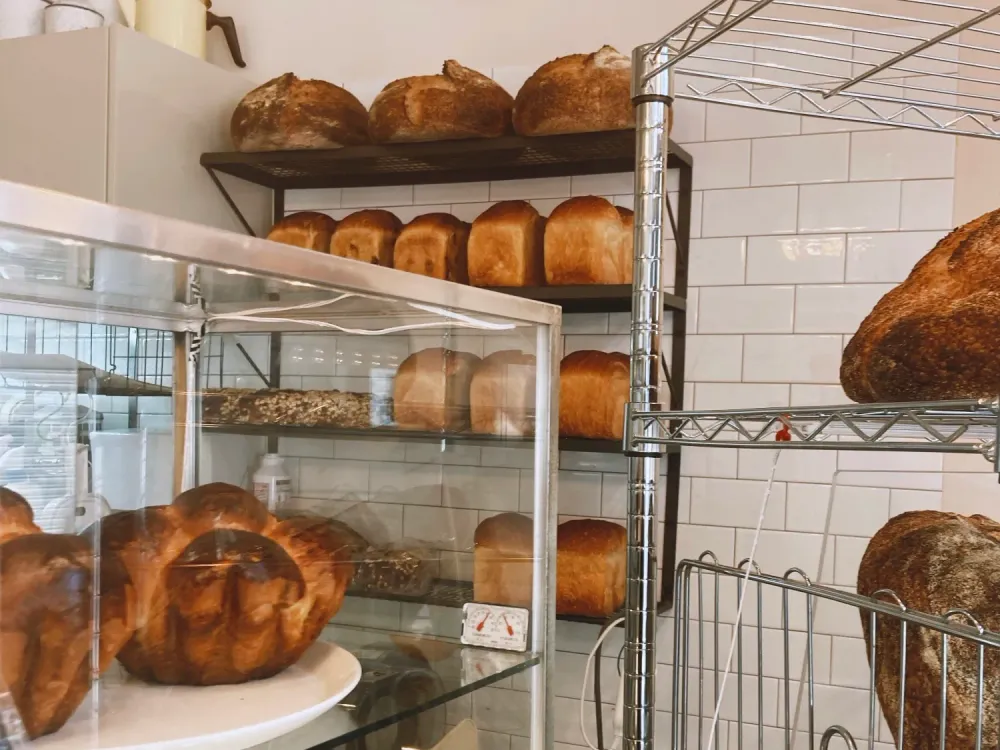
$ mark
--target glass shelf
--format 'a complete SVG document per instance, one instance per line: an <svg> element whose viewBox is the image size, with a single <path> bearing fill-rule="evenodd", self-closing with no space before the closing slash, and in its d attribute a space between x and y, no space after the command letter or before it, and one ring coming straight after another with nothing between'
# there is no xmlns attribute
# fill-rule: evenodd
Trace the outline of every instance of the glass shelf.
<svg viewBox="0 0 1000 750"><path fill-rule="evenodd" d="M541 663L539 655L491 651L473 648L440 639L416 636L366 632L343 626L330 625L324 632L323 639L333 641L353 653L361 663L363 672L359 685L340 705L304 727L265 744L256 746L251 750L326 750L358 740L377 731L392 727L470 693L527 670ZM434 734L438 725L443 732L444 716L423 723L421 732ZM441 737L420 737L430 747ZM402 731L411 732L415 729L411 726Z"/></svg>

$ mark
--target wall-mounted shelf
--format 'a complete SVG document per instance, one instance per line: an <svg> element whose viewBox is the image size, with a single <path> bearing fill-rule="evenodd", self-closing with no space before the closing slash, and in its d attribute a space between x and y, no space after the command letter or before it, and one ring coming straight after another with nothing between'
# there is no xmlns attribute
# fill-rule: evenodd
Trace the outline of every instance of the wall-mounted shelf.
<svg viewBox="0 0 1000 750"><path fill-rule="evenodd" d="M589 285L522 287L493 287L493 291L549 303L562 307L564 314L581 313L611 313L630 312L632 303L632 285L596 285ZM686 300L674 294L664 293L664 309L677 312L686 311Z"/></svg>

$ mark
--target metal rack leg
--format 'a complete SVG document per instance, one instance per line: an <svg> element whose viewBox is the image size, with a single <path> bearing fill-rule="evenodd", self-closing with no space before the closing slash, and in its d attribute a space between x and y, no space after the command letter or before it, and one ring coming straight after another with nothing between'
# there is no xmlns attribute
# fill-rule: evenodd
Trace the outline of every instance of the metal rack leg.
<svg viewBox="0 0 1000 750"><path fill-rule="evenodd" d="M636 111L635 226L631 350L631 382L630 401L633 408L646 409L659 401L660 345L663 312L662 277L662 245L667 163L667 109L670 102L668 72L649 78L649 72L666 60L666 53L642 47L633 51L632 68L633 73L632 96ZM652 750L655 713L655 632L657 612L656 566L656 490L661 450L654 444L639 443L635 445L629 440L628 480L627 563L623 750Z"/></svg>

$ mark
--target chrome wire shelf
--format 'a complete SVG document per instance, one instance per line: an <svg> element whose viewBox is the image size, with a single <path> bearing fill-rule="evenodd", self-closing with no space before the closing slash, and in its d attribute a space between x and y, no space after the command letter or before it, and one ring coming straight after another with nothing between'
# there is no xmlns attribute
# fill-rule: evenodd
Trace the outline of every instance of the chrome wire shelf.
<svg viewBox="0 0 1000 750"><path fill-rule="evenodd" d="M741 448L773 448L833 450L868 450L980 454L996 464L998 430L1000 426L1000 401L984 399L886 404L772 408L718 411L654 411L630 413L630 449L635 450L644 444L662 446L703 446Z"/></svg>
<svg viewBox="0 0 1000 750"><path fill-rule="evenodd" d="M673 97L790 114L990 138L1000 138L1000 6L992 8L934 0L852 0L835 4L789 0L716 0L649 47L653 53L666 52L668 59L652 69L646 80L670 68L674 74Z"/></svg>

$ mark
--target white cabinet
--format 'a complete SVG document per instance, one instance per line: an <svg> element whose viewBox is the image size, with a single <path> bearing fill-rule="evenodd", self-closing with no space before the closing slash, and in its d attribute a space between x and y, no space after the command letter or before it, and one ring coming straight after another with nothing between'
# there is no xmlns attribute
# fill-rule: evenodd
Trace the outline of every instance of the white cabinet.
<svg viewBox="0 0 1000 750"><path fill-rule="evenodd" d="M92 30L0 41L0 107L0 178L75 194L79 196L235 231L244 231L198 160L204 151L230 150L229 123L232 110L254 84L241 76L171 48L119 25ZM234 180L226 186L255 230L265 230L271 215L270 191Z"/></svg>

